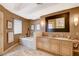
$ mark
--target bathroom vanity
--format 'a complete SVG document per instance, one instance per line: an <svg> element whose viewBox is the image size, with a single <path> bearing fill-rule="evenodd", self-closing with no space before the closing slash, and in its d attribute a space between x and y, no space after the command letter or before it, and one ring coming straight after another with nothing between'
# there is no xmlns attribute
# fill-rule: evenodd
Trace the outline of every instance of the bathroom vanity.
<svg viewBox="0 0 79 59"><path fill-rule="evenodd" d="M78 40L72 40L67 38L63 38L51 37L38 37L36 41L37 41L36 44L37 42L36 46L37 44L37 49L39 49L53 54L67 56L72 56L75 50L73 47L75 42L76 43L79 42Z"/></svg>

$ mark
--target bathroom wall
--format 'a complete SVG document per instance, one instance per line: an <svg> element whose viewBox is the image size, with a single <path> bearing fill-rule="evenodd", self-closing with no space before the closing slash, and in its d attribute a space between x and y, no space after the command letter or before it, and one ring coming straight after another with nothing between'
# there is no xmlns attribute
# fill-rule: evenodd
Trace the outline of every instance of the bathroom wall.
<svg viewBox="0 0 79 59"><path fill-rule="evenodd" d="M3 30L3 12L0 11L0 53L2 52L3 44L3 40L4 36L3 33L4 35Z"/></svg>
<svg viewBox="0 0 79 59"><path fill-rule="evenodd" d="M43 32L43 35L45 35L45 36L57 36L58 37L59 36L59 37L69 37L70 36L72 39L79 39L79 23L78 23L78 26L76 26L74 25L74 16L77 15L79 16L79 7L73 8L72 9L64 10L64 11L59 11L59 12L51 13L52 14L44 15L44 16L41 16L41 18L40 18L41 30ZM45 17L48 17L48 16L53 16L53 15L61 14L62 13L70 12L69 21L70 22L70 32L45 32ZM79 21L78 21L79 22Z"/></svg>
<svg viewBox="0 0 79 59"><path fill-rule="evenodd" d="M24 18L16 15L12 13L7 10L2 6L0 4L0 11L3 12L3 18L4 22L2 23L4 23L3 28L4 26L3 30L4 28L4 42L3 42L4 44L4 48L3 49L5 50L17 43L19 43L19 36L24 35L27 33L27 27L28 29L30 22L29 24L30 20ZM16 19L22 19L23 23L23 30L22 34L14 35L14 41L12 43L8 43L7 34L7 33L9 30L7 28L7 22L8 20L13 21L14 19L18 18Z"/></svg>
<svg viewBox="0 0 79 59"><path fill-rule="evenodd" d="M26 36L26 34L28 33L28 29L30 26L30 22L32 21L28 20L23 20L23 31L22 36Z"/></svg>

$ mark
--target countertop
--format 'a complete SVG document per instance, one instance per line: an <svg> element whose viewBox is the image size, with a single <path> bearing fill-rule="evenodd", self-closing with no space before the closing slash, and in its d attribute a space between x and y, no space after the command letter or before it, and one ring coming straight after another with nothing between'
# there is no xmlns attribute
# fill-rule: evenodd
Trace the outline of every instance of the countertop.
<svg viewBox="0 0 79 59"><path fill-rule="evenodd" d="M72 39L60 37L48 37L46 36L44 37L45 36L39 38L51 39L54 39L66 41L77 42L79 42L79 40L77 39Z"/></svg>

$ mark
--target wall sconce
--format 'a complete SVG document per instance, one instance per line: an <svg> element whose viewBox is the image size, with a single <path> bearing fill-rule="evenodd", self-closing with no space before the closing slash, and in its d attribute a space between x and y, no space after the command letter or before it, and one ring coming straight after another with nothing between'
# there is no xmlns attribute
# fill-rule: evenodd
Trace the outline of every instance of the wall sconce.
<svg viewBox="0 0 79 59"><path fill-rule="evenodd" d="M44 26L45 24L45 22L43 21L41 21L41 25Z"/></svg>
<svg viewBox="0 0 79 59"><path fill-rule="evenodd" d="M74 25L77 26L78 24L78 16L75 16L74 19Z"/></svg>

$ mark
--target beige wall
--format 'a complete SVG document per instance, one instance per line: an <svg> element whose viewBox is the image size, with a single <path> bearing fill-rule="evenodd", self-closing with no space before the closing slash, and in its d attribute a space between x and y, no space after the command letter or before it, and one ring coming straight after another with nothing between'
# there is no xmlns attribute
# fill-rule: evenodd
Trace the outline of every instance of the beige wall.
<svg viewBox="0 0 79 59"><path fill-rule="evenodd" d="M30 20L23 20L23 33L22 34L23 36L27 34L28 33L28 29L30 26Z"/></svg>
<svg viewBox="0 0 79 59"><path fill-rule="evenodd" d="M25 35L27 32L27 27L28 29L30 22L29 24L30 21L29 20L16 15L12 13L7 10L2 6L0 4L0 11L3 12L3 18L4 22L2 23L4 23L3 28L4 26L3 30L4 28L3 32L4 30L4 43L3 41L4 45L4 50L5 50L17 43L19 43L19 36L21 35ZM7 21L10 20L8 21L13 21L14 19L18 18L16 19L22 19L23 23L23 33L18 35L14 35L14 42L10 43L8 43L7 34L8 31L14 31L12 30L8 30L7 27Z"/></svg>

